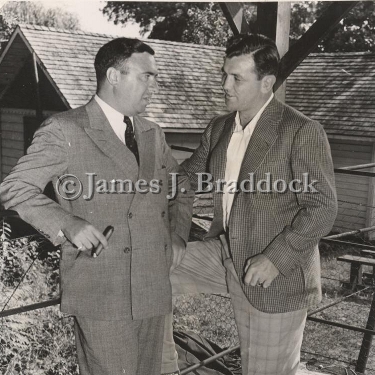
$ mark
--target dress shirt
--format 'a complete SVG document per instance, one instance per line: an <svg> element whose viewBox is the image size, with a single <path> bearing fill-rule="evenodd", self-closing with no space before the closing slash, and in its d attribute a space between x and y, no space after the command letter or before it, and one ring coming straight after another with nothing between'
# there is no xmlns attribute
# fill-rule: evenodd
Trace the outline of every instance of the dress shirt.
<svg viewBox="0 0 375 375"><path fill-rule="evenodd" d="M103 111L117 137L121 140L121 142L125 144L125 135L126 125L124 122L124 115L116 110L104 101L96 94L94 98ZM132 123L134 128L133 117L129 117Z"/></svg>
<svg viewBox="0 0 375 375"><path fill-rule="evenodd" d="M237 185L237 181L244 156L248 146L251 136L261 115L274 96L273 93L270 98L247 125L245 129L241 126L239 112L237 112L235 119L235 128L230 141L227 151L227 157L225 173L225 178L226 184L223 190L223 222L224 228L227 228Z"/></svg>

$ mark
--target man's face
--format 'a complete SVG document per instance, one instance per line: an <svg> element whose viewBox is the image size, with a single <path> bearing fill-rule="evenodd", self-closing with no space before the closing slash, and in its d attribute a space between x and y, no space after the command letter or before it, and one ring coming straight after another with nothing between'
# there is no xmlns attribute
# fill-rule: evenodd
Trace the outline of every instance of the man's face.
<svg viewBox="0 0 375 375"><path fill-rule="evenodd" d="M144 112L148 103L150 102L152 94L158 91L158 85L156 79L158 73L155 60L153 56L146 52L142 53L133 53L129 59L127 59L120 71L121 71L121 75L120 80L114 88L114 94L117 106L124 115L133 116Z"/></svg>
<svg viewBox="0 0 375 375"><path fill-rule="evenodd" d="M226 58L222 70L222 85L225 95L225 102L228 110L240 112L250 110L257 107L258 103L261 101L264 94L262 90L262 80L259 80L255 71L255 64L251 55L242 55L230 58Z"/></svg>

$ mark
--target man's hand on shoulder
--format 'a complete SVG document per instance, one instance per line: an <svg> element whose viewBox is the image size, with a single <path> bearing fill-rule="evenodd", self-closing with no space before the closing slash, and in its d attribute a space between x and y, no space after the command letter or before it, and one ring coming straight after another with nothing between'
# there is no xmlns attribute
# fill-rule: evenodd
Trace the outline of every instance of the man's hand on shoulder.
<svg viewBox="0 0 375 375"><path fill-rule="evenodd" d="M81 250L87 250L91 249L96 246L100 243L107 249L108 243L104 235L92 225L86 221L78 217L73 216L66 224L62 231L67 239Z"/></svg>
<svg viewBox="0 0 375 375"><path fill-rule="evenodd" d="M176 233L172 233L171 237L172 241L172 248L173 258L172 265L170 270L171 274L175 268L180 264L185 254L186 249L186 245L184 240L178 235Z"/></svg>
<svg viewBox="0 0 375 375"><path fill-rule="evenodd" d="M252 286L261 286L264 288L268 288L276 277L279 275L279 271L271 261L263 254L260 254L248 259L246 263L245 269L244 284Z"/></svg>

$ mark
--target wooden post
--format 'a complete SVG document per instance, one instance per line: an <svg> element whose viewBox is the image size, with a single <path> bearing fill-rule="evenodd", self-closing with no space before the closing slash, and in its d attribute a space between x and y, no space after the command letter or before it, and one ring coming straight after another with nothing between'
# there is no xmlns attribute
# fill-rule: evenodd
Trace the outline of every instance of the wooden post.
<svg viewBox="0 0 375 375"><path fill-rule="evenodd" d="M261 3L257 3L257 13L256 32L264 35L274 40L278 49L281 58L285 55L289 48L290 19L291 11L291 2L263 2ZM275 94L279 101L285 102L286 81L279 87L275 93Z"/></svg>
<svg viewBox="0 0 375 375"><path fill-rule="evenodd" d="M351 263L350 272L350 280L349 284L350 288L357 288L357 286L361 286L363 285L362 278L363 272L363 268L361 264L359 263Z"/></svg>
<svg viewBox="0 0 375 375"><path fill-rule="evenodd" d="M285 55L289 48L290 23L291 11L291 2L279 2L277 12L276 38L276 45L278 49L281 58ZM286 79L281 86L276 90L275 94L278 100L285 103L286 87Z"/></svg>
<svg viewBox="0 0 375 375"><path fill-rule="evenodd" d="M36 98L36 117L39 123L42 123L43 119L42 104L41 105L39 77L36 56L35 52L33 52L32 55L35 84Z"/></svg>
<svg viewBox="0 0 375 375"><path fill-rule="evenodd" d="M364 374L366 369L368 359L372 343L373 338L373 334L365 333L363 339L356 366L355 371L358 373ZM366 329L373 331L375 330L375 293L373 293L373 298L367 322Z"/></svg>
<svg viewBox="0 0 375 375"><path fill-rule="evenodd" d="M369 185L367 206L366 213L366 226L371 226L375 224L374 219L374 217L375 209L373 208L375 204L375 178L368 177ZM371 163L375 163L375 143L372 143L372 148ZM370 231L367 235L367 239L371 241L375 239L375 233ZM374 164L374 168L370 169L370 171L375 172L375 166ZM375 271L375 266L374 268L374 273Z"/></svg>
<svg viewBox="0 0 375 375"><path fill-rule="evenodd" d="M261 2L257 4L257 14L256 29L256 33L264 35L275 41L277 32L276 28L278 15L278 2Z"/></svg>
<svg viewBox="0 0 375 375"><path fill-rule="evenodd" d="M2 152L2 144L3 140L2 131L2 118L3 114L1 108L0 109L0 182L2 182L3 173L3 169Z"/></svg>

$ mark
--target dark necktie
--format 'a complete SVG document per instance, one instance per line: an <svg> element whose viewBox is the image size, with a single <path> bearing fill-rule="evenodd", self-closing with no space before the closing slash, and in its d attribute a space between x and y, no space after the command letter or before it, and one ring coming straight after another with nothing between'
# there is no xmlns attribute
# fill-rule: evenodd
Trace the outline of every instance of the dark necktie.
<svg viewBox="0 0 375 375"><path fill-rule="evenodd" d="M137 143L135 139L135 136L131 119L127 116L124 116L124 120L123 120L126 125L125 136L125 141L126 145L129 149L134 155L136 159L138 164L139 164L139 156Z"/></svg>

